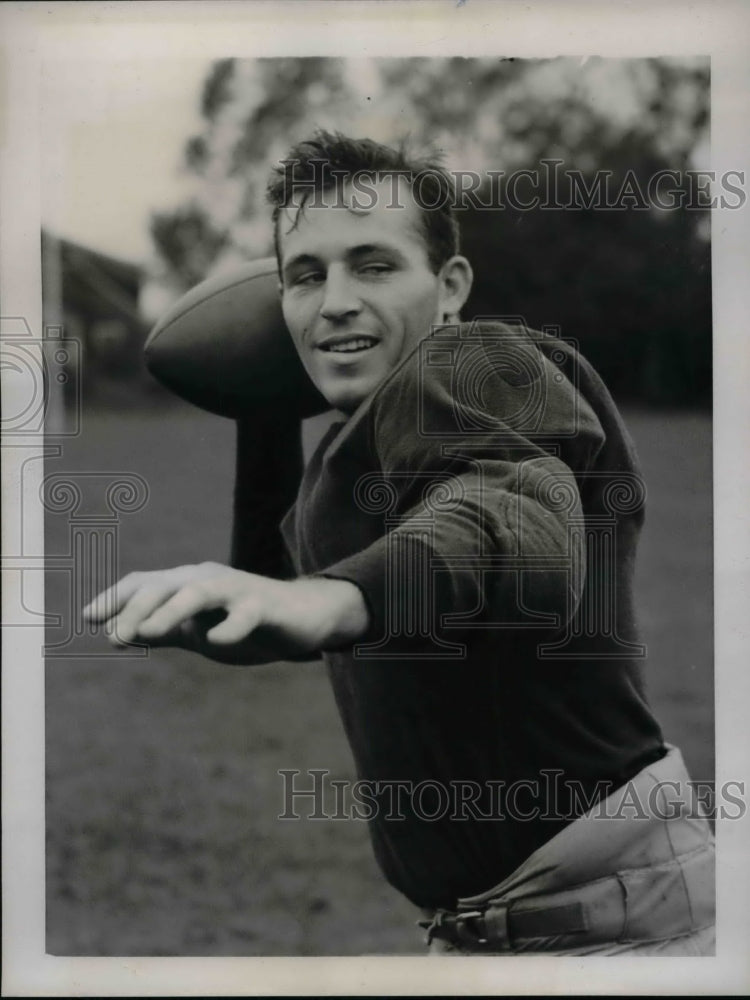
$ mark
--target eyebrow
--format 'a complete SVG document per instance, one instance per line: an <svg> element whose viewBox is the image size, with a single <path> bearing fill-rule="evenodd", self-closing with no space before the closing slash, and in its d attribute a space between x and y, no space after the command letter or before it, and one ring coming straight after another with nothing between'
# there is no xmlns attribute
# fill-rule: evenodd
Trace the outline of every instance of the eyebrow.
<svg viewBox="0 0 750 1000"><path fill-rule="evenodd" d="M282 270L285 278L300 266L319 265L321 263L320 258L314 255L308 254L298 254L285 263Z"/></svg>
<svg viewBox="0 0 750 1000"><path fill-rule="evenodd" d="M371 243L356 246L349 249L345 255L347 260L356 260L374 253L380 253L388 255L398 261L405 260L404 254L394 246L386 244ZM302 253L294 256L283 265L283 273L285 277L301 266L319 265L322 263L321 258L316 255L307 253Z"/></svg>

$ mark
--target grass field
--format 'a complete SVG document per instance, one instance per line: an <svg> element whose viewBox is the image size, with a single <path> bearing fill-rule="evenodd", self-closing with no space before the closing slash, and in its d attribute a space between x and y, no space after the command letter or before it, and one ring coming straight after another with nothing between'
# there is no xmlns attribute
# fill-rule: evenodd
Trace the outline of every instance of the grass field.
<svg viewBox="0 0 750 1000"><path fill-rule="evenodd" d="M333 777L352 777L354 769L321 664L276 664L250 670L221 667L180 651L154 651L148 659L101 655L109 650L103 639L80 637L65 648L68 658L48 658L46 688L47 766L47 949L57 955L318 955L421 953L415 910L383 881L373 860L365 826L356 822L277 820L284 804L279 769L327 768ZM625 412L643 463L649 490L648 515L639 564L638 592L649 655L648 686L667 738L681 746L694 778L713 778L712 569L711 530L711 425L705 414ZM234 425L184 405L156 409L86 412L81 437L65 442L62 459L48 461L46 472L136 472L149 484L149 503L137 514L121 515L119 572L226 557L229 544ZM49 630L48 643L67 637L69 585L65 572L48 573L47 610L63 614L64 626ZM48 515L47 553L66 554L69 529L67 515Z"/></svg>

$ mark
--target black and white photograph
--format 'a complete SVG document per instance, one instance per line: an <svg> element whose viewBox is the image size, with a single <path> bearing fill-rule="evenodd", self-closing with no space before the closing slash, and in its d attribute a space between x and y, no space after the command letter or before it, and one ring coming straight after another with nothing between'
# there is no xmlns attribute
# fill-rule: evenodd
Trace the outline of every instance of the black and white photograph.
<svg viewBox="0 0 750 1000"><path fill-rule="evenodd" d="M361 961L408 958L384 990L478 992L617 992L633 968L632 992L737 989L744 913L723 921L721 887L746 885L739 844L748 808L746 693L731 615L746 591L733 459L731 404L748 366L746 344L727 367L727 317L742 319L743 263L724 264L749 198L747 165L726 151L726 95L738 57L716 57L731 17L674 45L657 15L650 44L624 40L590 4L591 41L579 5L559 5L539 46L526 43L535 12L469 1L457 4L235 3L212 19L205 4L158 5L168 28L141 5L105 5L98 25L91 5L10 5L22 19L49 7L25 93L34 106L34 211L18 232L38 291L33 310L7 280L10 238L4 237L2 317L5 643L34 672L5 671L4 704L34 704L34 721L4 715L5 738L35 740L22 766L4 752L4 828L35 849L37 882L15 913L35 911L46 974L15 995L123 995L81 960L327 959L322 980L298 981L289 962L266 991L367 992ZM194 980L142 979L128 994L263 992L263 978L212 979L213 964L200 960ZM565 959L570 978L546 978L536 959ZM567 6L578 34L555 42ZM18 191L21 157L3 159ZM520 20L502 41L502 10ZM383 29L368 45L366 14ZM736 89L732 117L749 95Z"/></svg>

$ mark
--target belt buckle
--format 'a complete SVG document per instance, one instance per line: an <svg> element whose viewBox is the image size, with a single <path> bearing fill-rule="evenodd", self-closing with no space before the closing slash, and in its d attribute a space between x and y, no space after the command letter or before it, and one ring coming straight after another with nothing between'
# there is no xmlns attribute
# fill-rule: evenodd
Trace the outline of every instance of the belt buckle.
<svg viewBox="0 0 750 1000"><path fill-rule="evenodd" d="M426 930L425 944L429 947L435 938L439 938L452 944L487 944L487 938L474 933L470 935L463 927L470 920L481 919L484 915L481 910L471 910L466 912L436 909L432 920L418 920L417 924ZM469 924L470 929L474 930L473 926Z"/></svg>
<svg viewBox="0 0 750 1000"><path fill-rule="evenodd" d="M444 935L439 932L443 929L447 931L446 918L454 915L449 911L439 908L435 910L432 920L418 920L417 925L423 928L427 931L425 938L425 944L429 947L435 937L444 938Z"/></svg>
<svg viewBox="0 0 750 1000"><path fill-rule="evenodd" d="M490 901L483 913L485 932L492 945L500 950L509 952L513 950L510 939L508 915L511 904L494 901Z"/></svg>
<svg viewBox="0 0 750 1000"><path fill-rule="evenodd" d="M456 931L460 942L465 943L484 945L488 944L488 938L477 934L467 935L465 936L463 932L465 923L473 932L474 928L470 921L477 919L484 919L486 912L479 910L471 911L459 911L456 915Z"/></svg>
<svg viewBox="0 0 750 1000"><path fill-rule="evenodd" d="M486 909L465 910L456 912L441 909L437 909L431 921L418 921L419 925L427 930L425 943L429 946L436 937L458 945L483 948L488 945L504 951L511 951L508 929L508 904L489 903ZM482 921L478 927L473 921Z"/></svg>
<svg viewBox="0 0 750 1000"><path fill-rule="evenodd" d="M438 908L433 915L432 920L417 920L417 926L422 927L427 931L424 941L428 948L436 938L445 941L454 942L456 936L455 932L456 928L456 914L450 910L443 910Z"/></svg>

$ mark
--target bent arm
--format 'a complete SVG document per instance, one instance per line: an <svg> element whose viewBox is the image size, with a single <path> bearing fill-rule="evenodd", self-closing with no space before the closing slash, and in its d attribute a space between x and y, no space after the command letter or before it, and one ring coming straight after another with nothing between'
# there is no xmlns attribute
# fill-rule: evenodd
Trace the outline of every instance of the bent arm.
<svg viewBox="0 0 750 1000"><path fill-rule="evenodd" d="M325 574L355 582L366 595L372 618L372 635L384 635L395 602L412 602L415 592L428 585L430 617L436 628L467 622L565 624L576 610L584 584L585 554L582 531L583 511L576 476L591 466L605 438L594 412L566 379L556 379L557 370L542 358L532 373L535 378L519 386L503 377L488 351L481 381L481 409L466 402L456 388L455 370L430 372L416 356L381 387L372 407L372 430L382 473L358 484L360 508L367 510L369 489L374 501L379 491L388 495L390 505L384 515L374 502L371 516L383 518L384 532L375 543L325 569ZM526 402L532 389L543 402L529 422Z"/></svg>

